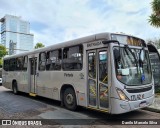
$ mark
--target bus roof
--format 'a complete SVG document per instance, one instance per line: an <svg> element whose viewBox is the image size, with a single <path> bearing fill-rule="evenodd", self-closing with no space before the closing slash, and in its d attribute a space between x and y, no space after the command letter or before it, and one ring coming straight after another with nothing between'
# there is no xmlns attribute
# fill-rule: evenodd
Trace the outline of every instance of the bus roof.
<svg viewBox="0 0 160 128"><path fill-rule="evenodd" d="M99 40L107 40L105 39L110 40L111 38L111 36L109 35L114 34L123 35L130 36L132 35L127 35L123 33L112 33L106 32L104 33L100 33L88 36L87 36L80 38L68 41L67 41L60 43L54 44L43 48L35 49L31 51L28 51L23 53L15 54L17 55L5 56L4 59L8 58L7 59L14 57L25 56L25 55L34 54L45 51L50 51L48 50L57 49L63 47L67 47L72 45L76 45L88 42ZM134 37L133 35L132 37ZM135 38L137 38L136 36Z"/></svg>

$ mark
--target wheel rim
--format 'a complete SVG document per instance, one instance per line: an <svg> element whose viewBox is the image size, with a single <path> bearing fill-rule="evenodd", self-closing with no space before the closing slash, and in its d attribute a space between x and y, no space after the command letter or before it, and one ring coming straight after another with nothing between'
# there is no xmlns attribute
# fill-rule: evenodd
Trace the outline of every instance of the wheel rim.
<svg viewBox="0 0 160 128"><path fill-rule="evenodd" d="M68 94L66 97L66 100L67 104L73 104L73 99L74 99L72 94Z"/></svg>

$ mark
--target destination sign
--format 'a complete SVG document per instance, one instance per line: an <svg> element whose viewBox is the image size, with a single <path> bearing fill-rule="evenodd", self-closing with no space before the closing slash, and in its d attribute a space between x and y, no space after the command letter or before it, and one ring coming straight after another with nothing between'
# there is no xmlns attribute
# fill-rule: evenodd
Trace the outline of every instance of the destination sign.
<svg viewBox="0 0 160 128"><path fill-rule="evenodd" d="M146 45L144 41L144 40L131 36L116 34L112 34L111 36L112 40L116 40L123 44L126 44L136 46L142 46L146 47Z"/></svg>

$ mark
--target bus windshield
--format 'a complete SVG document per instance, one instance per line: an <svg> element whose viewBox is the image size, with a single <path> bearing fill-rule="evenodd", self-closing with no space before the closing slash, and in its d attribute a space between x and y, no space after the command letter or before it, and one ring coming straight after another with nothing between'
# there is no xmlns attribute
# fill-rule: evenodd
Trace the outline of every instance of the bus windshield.
<svg viewBox="0 0 160 128"><path fill-rule="evenodd" d="M150 67L149 56L148 51L144 50L144 59L143 63L140 59L140 53L142 49L130 48L123 47L119 48L120 47L114 47L114 52L115 64L116 76L119 81L129 86L135 86L148 84L152 82L151 65Z"/></svg>

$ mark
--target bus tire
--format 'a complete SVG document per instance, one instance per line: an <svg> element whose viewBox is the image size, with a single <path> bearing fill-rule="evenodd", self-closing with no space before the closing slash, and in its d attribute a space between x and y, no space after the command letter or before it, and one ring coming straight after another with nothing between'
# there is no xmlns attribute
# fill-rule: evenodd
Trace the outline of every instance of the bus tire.
<svg viewBox="0 0 160 128"><path fill-rule="evenodd" d="M17 83L18 82L14 81L12 86L13 92L16 96L18 93Z"/></svg>
<svg viewBox="0 0 160 128"><path fill-rule="evenodd" d="M65 107L68 109L73 111L76 110L77 106L76 97L74 90L72 88L69 88L65 89L64 93L63 97L64 96L63 98Z"/></svg>

